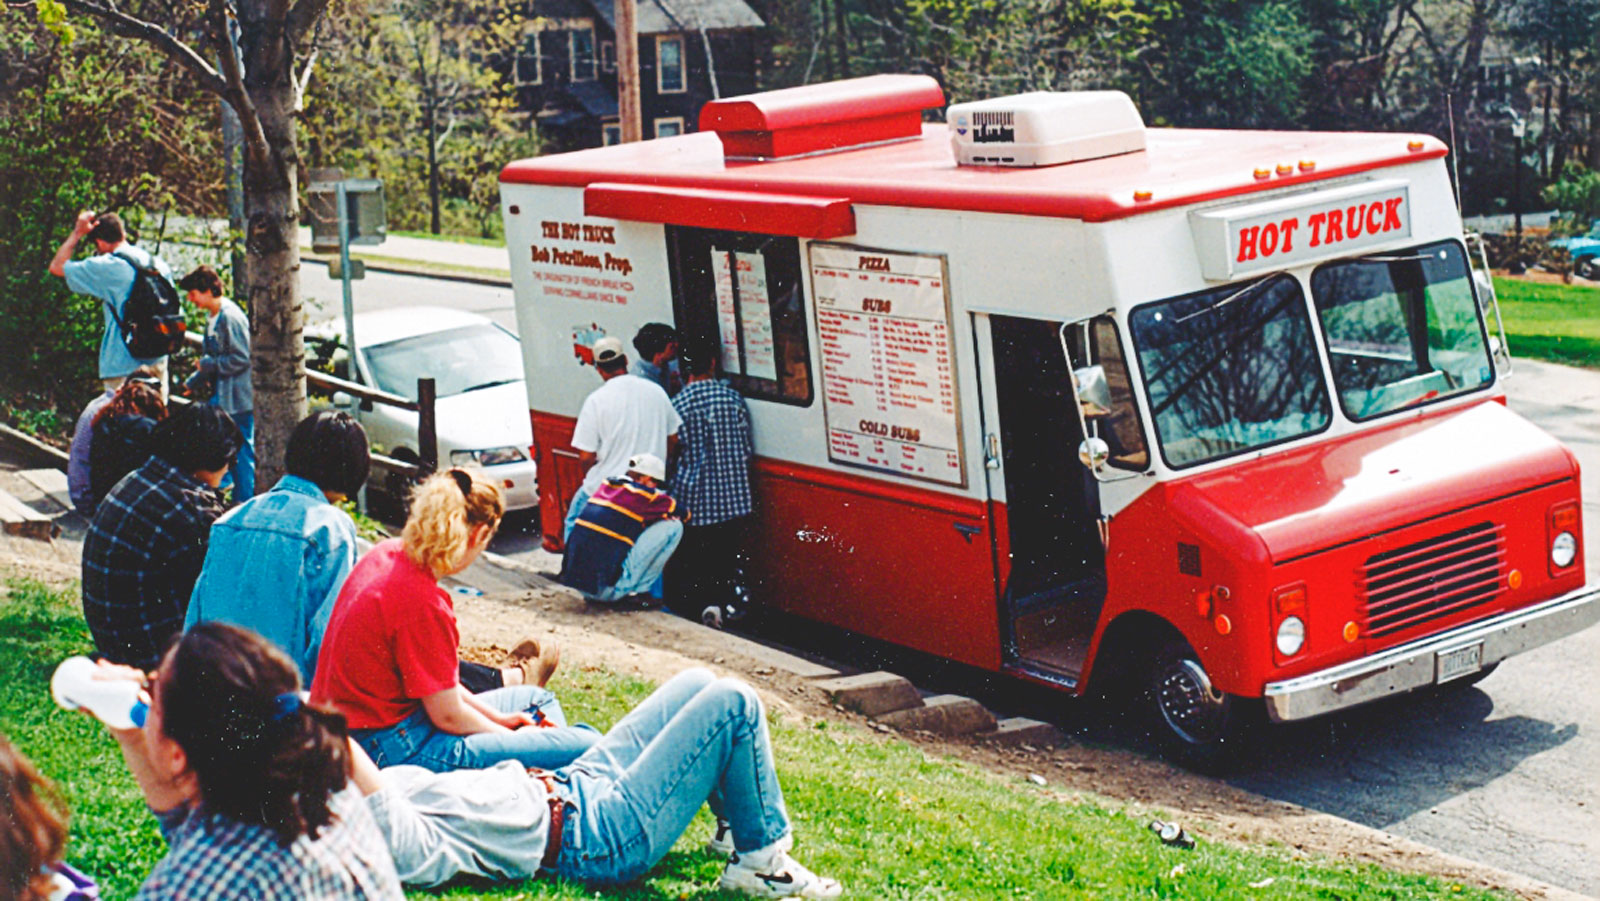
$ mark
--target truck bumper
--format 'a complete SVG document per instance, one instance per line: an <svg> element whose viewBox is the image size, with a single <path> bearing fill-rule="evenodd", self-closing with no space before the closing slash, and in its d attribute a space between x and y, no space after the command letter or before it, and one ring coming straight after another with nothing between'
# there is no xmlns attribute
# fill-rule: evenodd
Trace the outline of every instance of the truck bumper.
<svg viewBox="0 0 1600 901"><path fill-rule="evenodd" d="M1326 669L1264 686L1264 697L1269 716L1275 723L1305 719L1472 674L1499 661L1582 630L1600 621L1600 586L1589 586L1531 607L1509 612ZM1471 666L1472 648L1478 648L1477 666Z"/></svg>

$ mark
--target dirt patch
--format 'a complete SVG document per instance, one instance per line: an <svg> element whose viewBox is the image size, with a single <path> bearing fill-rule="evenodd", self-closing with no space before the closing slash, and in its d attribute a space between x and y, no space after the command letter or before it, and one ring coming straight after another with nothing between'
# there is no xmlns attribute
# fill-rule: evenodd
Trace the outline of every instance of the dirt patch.
<svg viewBox="0 0 1600 901"><path fill-rule="evenodd" d="M1539 269L1528 269L1523 274L1515 275L1510 274L1505 270L1497 269L1492 271L1496 277L1512 280L1518 280L1541 284L1562 284L1583 287L1593 287L1600 286L1599 282L1572 275L1563 275Z"/></svg>
<svg viewBox="0 0 1600 901"><path fill-rule="evenodd" d="M1130 752L1066 744L1055 749L999 748L974 740L951 740L924 733L900 734L833 706L818 687L757 657L730 649L725 635L663 613L597 610L563 587L540 585L521 591L498 591L479 597L458 597L456 605L465 657L495 664L521 637L554 638L563 644L563 666L597 666L661 682L687 666L708 666L719 673L737 675L758 688L772 708L807 722L822 719L856 722L873 741L913 741L931 753L957 759L1011 779L1042 775L1061 800L1072 801L1085 796L1142 821L1156 816L1179 819L1200 838L1243 845L1276 846L1296 858L1322 858L1365 863L1508 891L1527 899L1577 899L1583 896L1454 856L1424 845L1290 803L1271 800ZM551 687L560 690L559 671Z"/></svg>

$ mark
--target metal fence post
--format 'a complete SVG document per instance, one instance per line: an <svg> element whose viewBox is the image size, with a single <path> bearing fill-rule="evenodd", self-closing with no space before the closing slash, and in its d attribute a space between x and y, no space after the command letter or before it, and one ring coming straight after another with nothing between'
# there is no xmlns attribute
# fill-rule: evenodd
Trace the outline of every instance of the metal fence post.
<svg viewBox="0 0 1600 901"><path fill-rule="evenodd" d="M436 388L434 378L419 378L417 384L419 454L425 474L438 471L439 463L435 410Z"/></svg>

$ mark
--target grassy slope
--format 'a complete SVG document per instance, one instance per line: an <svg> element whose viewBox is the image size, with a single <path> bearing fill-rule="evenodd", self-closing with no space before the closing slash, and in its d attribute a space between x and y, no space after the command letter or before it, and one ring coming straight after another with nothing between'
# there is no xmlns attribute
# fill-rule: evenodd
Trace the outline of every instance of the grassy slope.
<svg viewBox="0 0 1600 901"><path fill-rule="evenodd" d="M1389 899L1492 897L1478 891L1369 867L1294 860L1282 849L1248 851L1202 841L1194 852L1166 848L1128 814L1076 798L1060 799L1029 783L1016 784L962 764L930 757L917 747L830 722L780 725L773 734L801 861L846 883L848 897L865 899L1096 898L1290 898ZM0 671L13 676L0 684L0 728L62 786L74 811L69 860L99 879L109 899L130 896L164 849L111 740L85 716L58 711L48 701L48 677L56 660L90 646L75 600L20 580L0 600ZM415 892L412 897L705 899L726 897L712 890L721 864L697 848L711 829L704 812L685 838L641 883L598 893L575 883L539 880L513 885L455 884L439 893ZM570 667L557 681L568 711L589 711L589 721L607 726L650 690L650 685L594 668Z"/></svg>
<svg viewBox="0 0 1600 901"><path fill-rule="evenodd" d="M1495 285L1510 349L1514 357L1527 357L1574 365L1600 366L1600 289L1556 284L1542 284L1507 278L1495 278Z"/></svg>

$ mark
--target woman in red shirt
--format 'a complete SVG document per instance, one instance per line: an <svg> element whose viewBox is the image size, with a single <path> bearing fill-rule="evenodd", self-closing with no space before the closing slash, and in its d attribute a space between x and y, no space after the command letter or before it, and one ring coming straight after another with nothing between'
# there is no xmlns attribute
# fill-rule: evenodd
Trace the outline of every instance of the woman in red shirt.
<svg viewBox="0 0 1600 901"><path fill-rule="evenodd" d="M438 579L465 571L478 557L494 535L505 509L498 486L469 470L453 469L430 477L417 488L401 538L381 542L357 562L341 590L325 633L311 690L313 701L333 705L347 716L352 736L381 767L410 763L437 772L488 767L501 760L515 760L525 766L552 769L569 764L599 739L599 733L587 727L568 728L555 695L540 685L518 685L474 695L459 684L457 654L459 638L451 595L438 585Z"/></svg>

